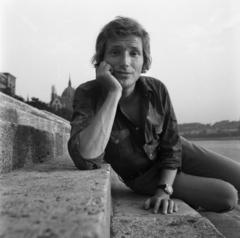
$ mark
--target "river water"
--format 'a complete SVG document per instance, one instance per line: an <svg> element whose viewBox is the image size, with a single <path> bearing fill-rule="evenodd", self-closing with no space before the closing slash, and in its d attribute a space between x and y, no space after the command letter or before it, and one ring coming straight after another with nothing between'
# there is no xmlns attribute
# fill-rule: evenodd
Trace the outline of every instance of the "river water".
<svg viewBox="0 0 240 238"><path fill-rule="evenodd" d="M200 141L194 140L193 143L200 146L211 150L230 158L240 163L240 140L212 140L206 141L208 140L202 140Z"/></svg>

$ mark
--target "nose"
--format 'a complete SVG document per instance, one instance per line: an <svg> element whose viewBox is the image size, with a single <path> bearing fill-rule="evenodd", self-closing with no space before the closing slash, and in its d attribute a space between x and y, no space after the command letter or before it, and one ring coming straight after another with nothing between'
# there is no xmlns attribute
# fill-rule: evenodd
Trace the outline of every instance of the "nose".
<svg viewBox="0 0 240 238"><path fill-rule="evenodd" d="M124 68L129 67L131 62L131 58L128 52L125 52L122 54L120 66Z"/></svg>

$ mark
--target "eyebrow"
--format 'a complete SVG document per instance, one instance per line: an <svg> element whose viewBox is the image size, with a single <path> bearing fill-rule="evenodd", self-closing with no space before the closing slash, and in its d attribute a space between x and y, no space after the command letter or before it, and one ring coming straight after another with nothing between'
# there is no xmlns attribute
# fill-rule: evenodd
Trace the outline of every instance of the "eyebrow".
<svg viewBox="0 0 240 238"><path fill-rule="evenodd" d="M118 48L122 48L122 45L120 44L114 44L116 45L112 45L108 48L111 49ZM129 48L136 50L141 50L141 47L133 46L132 46ZM124 46L124 48L125 48L125 47Z"/></svg>

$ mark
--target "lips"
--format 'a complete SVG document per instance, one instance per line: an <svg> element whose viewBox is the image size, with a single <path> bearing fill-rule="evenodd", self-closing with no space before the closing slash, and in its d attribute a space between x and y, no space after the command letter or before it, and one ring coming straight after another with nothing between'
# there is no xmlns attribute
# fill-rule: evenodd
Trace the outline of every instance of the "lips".
<svg viewBox="0 0 240 238"><path fill-rule="evenodd" d="M127 74L125 75L133 74L131 72L121 71L115 71L115 73L120 74Z"/></svg>

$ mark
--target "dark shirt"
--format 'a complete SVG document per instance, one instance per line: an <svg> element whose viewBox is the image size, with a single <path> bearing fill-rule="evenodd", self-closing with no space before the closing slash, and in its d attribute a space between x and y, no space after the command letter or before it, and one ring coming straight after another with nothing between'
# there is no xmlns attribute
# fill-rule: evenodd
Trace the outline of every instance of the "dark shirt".
<svg viewBox="0 0 240 238"><path fill-rule="evenodd" d="M134 123L125 116L119 105L118 106L109 141L104 153L98 157L93 159L83 158L82 154L79 148L79 133L90 124L92 119L101 107L106 98L107 94L106 89L96 80L90 81L79 86L76 91L73 103L74 112L71 124L71 136L68 145L69 152L76 166L80 169L94 169L99 168L103 160L111 164L112 167L123 179L152 164L157 163L159 169L167 168L170 169L180 169L181 165L181 154L182 148L176 118L168 92L164 84L158 80L150 77L145 77L141 76L136 84L141 94L141 126L137 127Z"/></svg>

